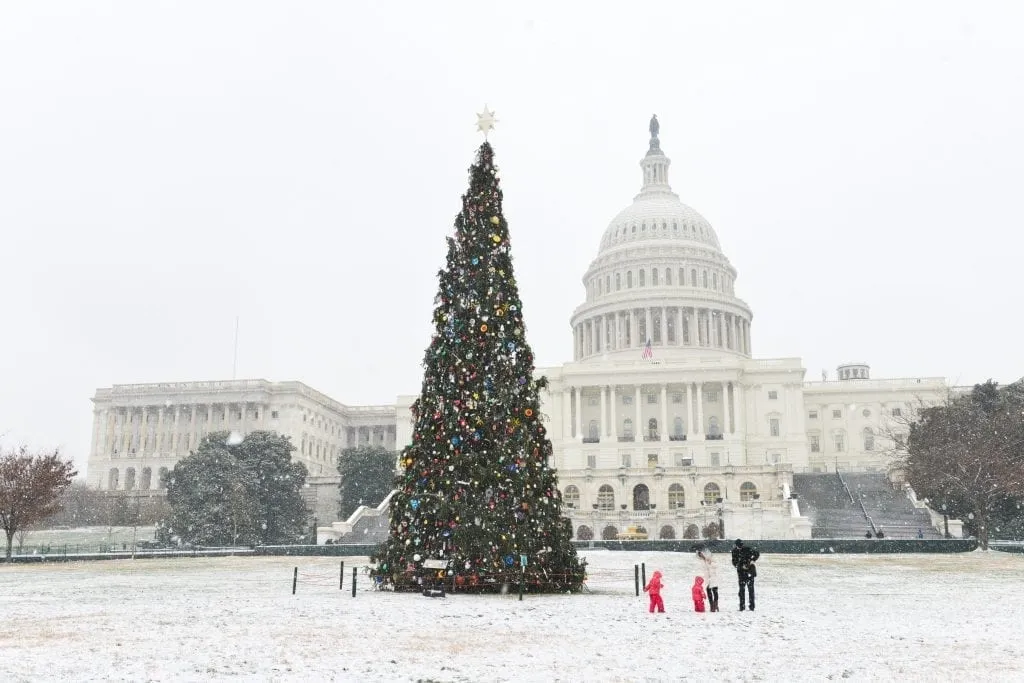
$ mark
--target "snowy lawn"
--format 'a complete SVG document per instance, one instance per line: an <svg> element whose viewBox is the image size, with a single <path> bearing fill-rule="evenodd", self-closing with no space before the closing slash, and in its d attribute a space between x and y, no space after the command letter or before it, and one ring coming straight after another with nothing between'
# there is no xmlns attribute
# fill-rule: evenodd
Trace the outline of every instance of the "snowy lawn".
<svg viewBox="0 0 1024 683"><path fill-rule="evenodd" d="M490 595L437 598L373 591L361 571L356 598L351 595L351 566L365 566L366 558L345 558L345 588L338 591L339 558L201 558L0 565L0 679L7 681L165 680L372 681L425 680L453 681L822 680L1024 680L1024 555L978 552L954 555L763 555L759 564L757 611L740 613L729 559L719 554L721 613L694 614L689 596L696 560L688 554L593 551L584 553L590 564L590 594L549 596ZM647 595L634 596L633 565L641 562L664 573L666 614L647 614ZM294 566L300 567L297 595L291 595Z"/></svg>

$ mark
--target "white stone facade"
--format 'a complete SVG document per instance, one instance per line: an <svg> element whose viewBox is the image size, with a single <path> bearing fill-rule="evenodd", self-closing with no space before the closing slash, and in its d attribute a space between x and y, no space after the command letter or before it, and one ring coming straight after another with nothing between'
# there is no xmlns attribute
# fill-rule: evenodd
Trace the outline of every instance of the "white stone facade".
<svg viewBox="0 0 1024 683"><path fill-rule="evenodd" d="M94 398L94 430L88 465L89 484L107 490L159 490L161 475L194 450L207 433L219 430L244 434L257 430L273 430L290 437L296 448L292 458L306 465L311 477L335 477L338 452L345 447L373 444L395 449L395 406L345 406L300 382L270 382L265 379L120 385L98 389Z"/></svg>

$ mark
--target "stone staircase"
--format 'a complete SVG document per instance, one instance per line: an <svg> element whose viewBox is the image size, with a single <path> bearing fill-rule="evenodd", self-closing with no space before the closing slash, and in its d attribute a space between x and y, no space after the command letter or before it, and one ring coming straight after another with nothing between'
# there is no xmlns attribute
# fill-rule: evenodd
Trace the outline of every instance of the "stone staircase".
<svg viewBox="0 0 1024 683"><path fill-rule="evenodd" d="M885 474L869 473L843 473L842 477L851 493L862 505L867 516L874 524L875 528L883 531L886 538L899 539L917 539L919 529L924 539L942 539L942 534L932 526L931 518L926 510L915 507L903 488L894 486Z"/></svg>
<svg viewBox="0 0 1024 683"><path fill-rule="evenodd" d="M868 531L882 531L886 539L917 539L919 529L924 539L941 539L942 535L933 525L927 510L916 507L903 489L893 486L886 475L881 473L832 473L828 474L794 474L792 491L798 494L802 512L812 520L812 538L864 538Z"/></svg>

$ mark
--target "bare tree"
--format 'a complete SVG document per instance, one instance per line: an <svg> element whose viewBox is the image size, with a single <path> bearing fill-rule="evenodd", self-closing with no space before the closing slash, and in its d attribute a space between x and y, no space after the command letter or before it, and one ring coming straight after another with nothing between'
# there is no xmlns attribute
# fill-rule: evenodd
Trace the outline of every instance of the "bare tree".
<svg viewBox="0 0 1024 683"><path fill-rule="evenodd" d="M951 394L943 404L923 409L918 420L910 425L907 447L895 464L918 494L945 505L951 512L968 518L968 525L974 529L982 548L987 549L990 521L1012 501L1024 497L1024 386L1021 382L1001 388L991 381L975 386L971 392L957 395Z"/></svg>
<svg viewBox="0 0 1024 683"><path fill-rule="evenodd" d="M61 459L57 450L49 454L30 455L24 446L17 451L0 456L0 524L6 534L6 557L11 558L14 537L17 532L50 517L59 510L61 494L70 486L73 478L77 473L71 461Z"/></svg>

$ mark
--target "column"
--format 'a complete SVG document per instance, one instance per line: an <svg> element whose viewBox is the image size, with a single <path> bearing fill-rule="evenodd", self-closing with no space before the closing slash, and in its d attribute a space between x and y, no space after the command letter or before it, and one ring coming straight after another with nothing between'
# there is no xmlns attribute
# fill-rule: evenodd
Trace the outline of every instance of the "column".
<svg viewBox="0 0 1024 683"><path fill-rule="evenodd" d="M147 412L145 407L140 408L140 419L136 452L137 456L141 457L145 455L145 448L147 444Z"/></svg>
<svg viewBox="0 0 1024 683"><path fill-rule="evenodd" d="M609 385L608 389L609 393L609 403L608 426L607 435L611 441L617 441L617 430L616 426L617 422L616 408L617 402L617 389L616 385Z"/></svg>
<svg viewBox="0 0 1024 683"><path fill-rule="evenodd" d="M686 433L690 435L696 434L694 417L692 383L688 382L685 385L686 415Z"/></svg>
<svg viewBox="0 0 1024 683"><path fill-rule="evenodd" d="M606 385L599 385L600 395L600 408L599 429L598 436L600 437L608 435L607 421L606 417L607 413Z"/></svg>
<svg viewBox="0 0 1024 683"><path fill-rule="evenodd" d="M175 405L175 410L173 426L173 431L171 437L171 453L176 455L180 444L179 430L181 410L180 406Z"/></svg>
<svg viewBox="0 0 1024 683"><path fill-rule="evenodd" d="M641 386L636 383L635 388L634 406L635 410L634 437L634 442L642 441L642 426L641 422L642 418L641 409Z"/></svg>
<svg viewBox="0 0 1024 683"><path fill-rule="evenodd" d="M615 346L615 350L622 349L622 338L621 319L622 315L620 311L615 314L615 335L616 339Z"/></svg>
<svg viewBox="0 0 1024 683"><path fill-rule="evenodd" d="M677 307L676 312L677 325L676 328L676 346L683 346L683 325L684 315L682 307Z"/></svg>
<svg viewBox="0 0 1024 683"><path fill-rule="evenodd" d="M745 391L743 385L738 381L734 386L734 391L736 394L736 407L735 411L736 431L739 434L745 434Z"/></svg>
<svg viewBox="0 0 1024 683"><path fill-rule="evenodd" d="M708 317L709 333L708 337L709 341L709 346L713 347L713 348L718 346L719 339L718 328L718 321L715 310L709 309L708 312Z"/></svg>
<svg viewBox="0 0 1024 683"><path fill-rule="evenodd" d="M576 439L582 441L583 436L582 425L583 424L582 411L583 404L582 399L582 387L574 387L576 399L575 403L576 411Z"/></svg>
<svg viewBox="0 0 1024 683"><path fill-rule="evenodd" d="M190 423L188 432L190 437L188 441L189 449L194 449L197 444L193 442L192 436L193 437L197 435L197 422L198 406L194 404L191 407Z"/></svg>
<svg viewBox="0 0 1024 683"><path fill-rule="evenodd" d="M641 346L645 346L648 339L652 339L652 312L649 306L644 308L645 316L645 323L646 327L644 337L641 341Z"/></svg>
<svg viewBox="0 0 1024 683"><path fill-rule="evenodd" d="M696 400L697 422L697 433L700 440L704 440L706 433L704 424L703 405L703 383L698 382L696 385Z"/></svg>
<svg viewBox="0 0 1024 683"><path fill-rule="evenodd" d="M166 450L166 444L161 444L161 440L163 436L163 427L165 407L158 407L158 417L156 429L154 454L155 453L158 457L162 451L160 450ZM164 448L160 449L162 445Z"/></svg>
<svg viewBox="0 0 1024 683"><path fill-rule="evenodd" d="M562 411L562 432L561 436L563 440L571 439L572 433L572 388L567 386L561 391Z"/></svg>
<svg viewBox="0 0 1024 683"><path fill-rule="evenodd" d="M694 307L694 314L696 334L696 346L704 346L705 340L703 318L701 314L701 309Z"/></svg>
<svg viewBox="0 0 1024 683"><path fill-rule="evenodd" d="M667 307L662 306L661 311L661 342L663 346L667 346L669 344L668 337L668 326Z"/></svg>
<svg viewBox="0 0 1024 683"><path fill-rule="evenodd" d="M724 425L723 434L731 434L733 431L731 427L731 414L730 405L731 399L729 389L732 383L726 382L721 383L723 387Z"/></svg>
<svg viewBox="0 0 1024 683"><path fill-rule="evenodd" d="M661 413L660 436L660 441L665 442L669 441L669 430L667 422L668 417L667 400L667 384L663 383L661 386Z"/></svg>

